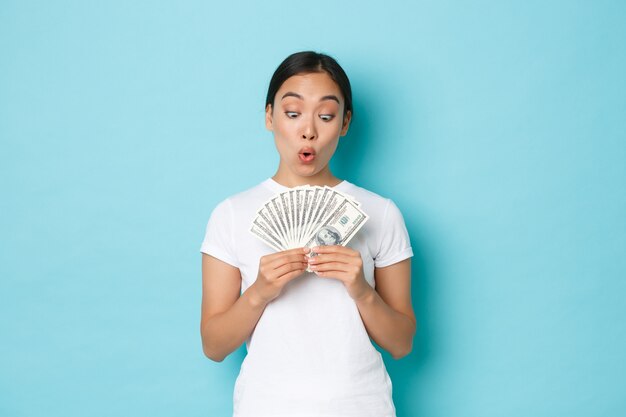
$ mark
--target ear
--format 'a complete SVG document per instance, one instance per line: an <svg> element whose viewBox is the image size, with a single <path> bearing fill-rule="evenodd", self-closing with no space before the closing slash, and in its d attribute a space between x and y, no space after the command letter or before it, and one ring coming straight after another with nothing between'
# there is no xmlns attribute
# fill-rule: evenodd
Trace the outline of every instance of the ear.
<svg viewBox="0 0 626 417"><path fill-rule="evenodd" d="M340 136L345 136L347 133L350 123L352 114L351 115L351 111L347 111L345 116L344 119Z"/></svg>
<svg viewBox="0 0 626 417"><path fill-rule="evenodd" d="M265 117L265 121L266 129L272 131L273 131L273 125L272 110L272 106L273 105L269 104L266 106Z"/></svg>

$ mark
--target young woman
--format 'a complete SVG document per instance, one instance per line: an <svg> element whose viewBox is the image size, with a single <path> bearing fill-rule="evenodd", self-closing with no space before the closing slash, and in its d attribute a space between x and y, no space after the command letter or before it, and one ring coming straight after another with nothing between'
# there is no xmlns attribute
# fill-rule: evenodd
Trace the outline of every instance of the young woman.
<svg viewBox="0 0 626 417"><path fill-rule="evenodd" d="M395 416L391 382L380 354L374 347L370 338L397 359L410 353L416 326L410 292L410 258L413 254L402 215L392 201L334 176L328 165L341 137L347 133L352 115L351 87L345 72L334 59L326 55L308 51L291 54L277 68L270 82L266 103L265 125L273 134L280 161L275 175L256 186L224 200L212 211L201 248L203 281L201 332L204 354L214 361L221 361L245 342L248 350L234 388L234 416L239 417L388 417ZM249 233L249 227L261 205L278 193L305 184L331 187L354 198L369 218L346 247L333 245L276 252ZM306 256L311 249L319 255L313 257Z"/></svg>

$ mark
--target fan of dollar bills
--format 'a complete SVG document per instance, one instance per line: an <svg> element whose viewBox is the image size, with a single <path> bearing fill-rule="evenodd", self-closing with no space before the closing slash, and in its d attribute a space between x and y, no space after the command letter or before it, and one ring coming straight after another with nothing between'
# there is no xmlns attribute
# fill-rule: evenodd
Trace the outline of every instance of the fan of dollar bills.
<svg viewBox="0 0 626 417"><path fill-rule="evenodd" d="M280 251L300 247L312 247L320 245L346 245L369 218L359 207L361 205L351 197L330 187L311 186L307 185L290 189L275 196L262 205L257 211L257 215L253 221L250 229L251 233L274 249Z"/></svg>

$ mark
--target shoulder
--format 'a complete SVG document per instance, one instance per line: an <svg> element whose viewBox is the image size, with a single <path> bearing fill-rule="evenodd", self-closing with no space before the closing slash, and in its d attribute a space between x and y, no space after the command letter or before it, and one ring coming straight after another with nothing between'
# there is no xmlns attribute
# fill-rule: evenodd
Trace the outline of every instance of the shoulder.
<svg viewBox="0 0 626 417"><path fill-rule="evenodd" d="M346 183L342 189L347 194L353 197L356 201L360 203L363 210L369 216L374 219L378 219L383 220L386 216L389 210L393 210L397 209L396 205L391 199L369 190L351 183Z"/></svg>
<svg viewBox="0 0 626 417"><path fill-rule="evenodd" d="M362 210L370 217L364 226L365 232L373 238L370 244L370 252L374 261L374 266L378 268L388 266L413 256L410 240L403 216L393 200L363 188L351 184L346 189L346 193L353 195L355 199L361 203Z"/></svg>
<svg viewBox="0 0 626 417"><path fill-rule="evenodd" d="M270 192L265 190L262 183L232 195L220 201L213 209L209 217L206 228L205 237L200 250L236 267L240 266L240 259L236 249L241 237L247 235L247 227L259 206Z"/></svg>
<svg viewBox="0 0 626 417"><path fill-rule="evenodd" d="M256 211L262 203L271 197L272 191L266 186L264 181L254 186L234 194L220 201L215 207L214 212L216 211L222 213L237 213L246 212L252 210Z"/></svg>
<svg viewBox="0 0 626 417"><path fill-rule="evenodd" d="M404 217L398 207L392 199L353 184L349 183L344 188L346 194L352 196L356 201L360 203L360 208L369 218L365 226L375 236L380 239L394 228L405 229L405 224Z"/></svg>

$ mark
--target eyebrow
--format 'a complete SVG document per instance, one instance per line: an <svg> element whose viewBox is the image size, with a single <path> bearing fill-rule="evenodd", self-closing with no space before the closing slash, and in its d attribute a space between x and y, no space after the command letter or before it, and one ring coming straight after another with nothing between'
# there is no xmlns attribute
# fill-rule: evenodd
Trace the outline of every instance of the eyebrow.
<svg viewBox="0 0 626 417"><path fill-rule="evenodd" d="M281 100L287 97L295 97L303 101L303 97L301 95L294 92L287 92L282 96ZM320 102L326 100L333 100L337 102L338 104L340 103L338 97L334 95L327 95L320 98Z"/></svg>

